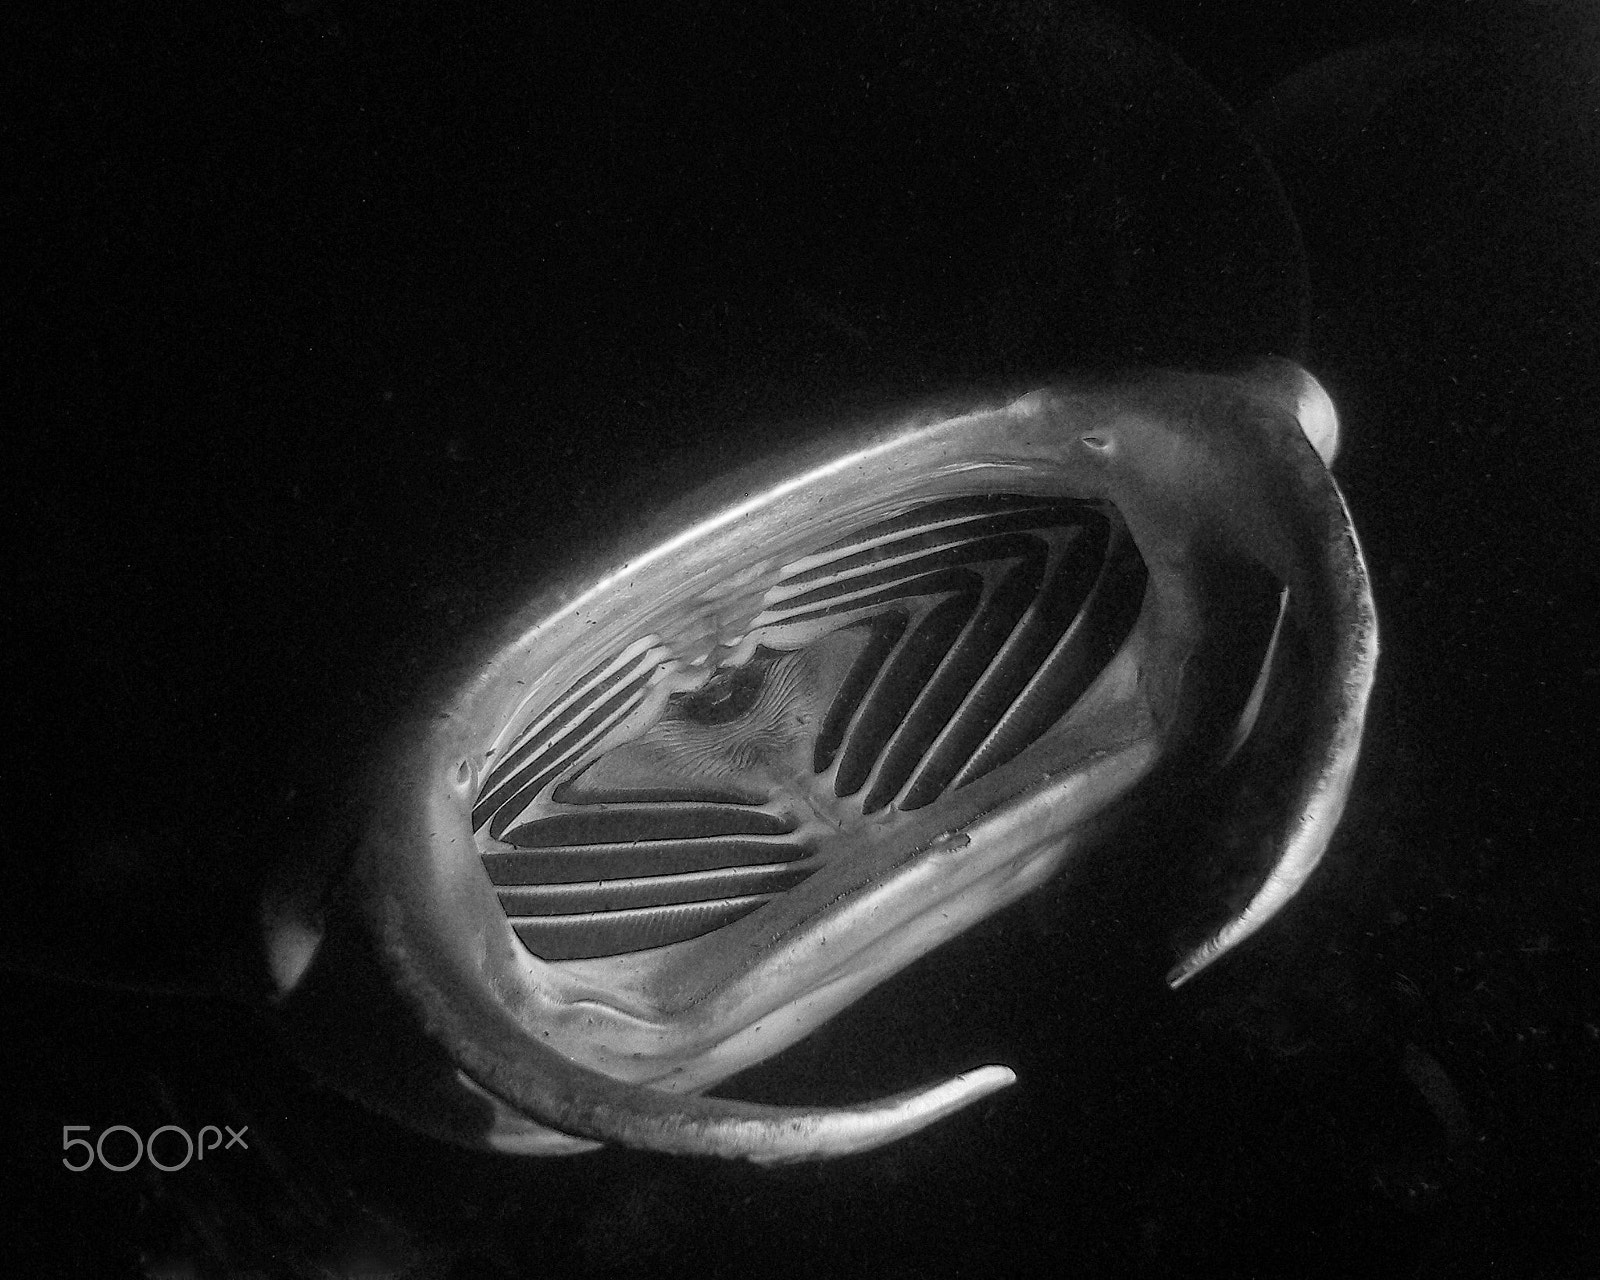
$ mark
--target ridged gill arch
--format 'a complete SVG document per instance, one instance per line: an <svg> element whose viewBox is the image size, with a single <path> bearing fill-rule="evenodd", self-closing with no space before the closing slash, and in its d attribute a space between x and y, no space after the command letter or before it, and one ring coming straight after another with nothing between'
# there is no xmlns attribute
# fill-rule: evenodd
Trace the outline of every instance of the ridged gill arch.
<svg viewBox="0 0 1600 1280"><path fill-rule="evenodd" d="M1068 499L991 495L934 500L860 528L776 569L741 637L743 662L714 668L696 688L652 700L651 693L686 662L659 633L628 638L537 712L483 778L472 816L485 867L518 936L531 953L549 961L613 956L686 941L730 924L805 880L831 858L849 856L851 832L924 807L1015 759L1061 720L1118 651L1137 617L1144 592L1145 568L1114 511Z"/></svg>

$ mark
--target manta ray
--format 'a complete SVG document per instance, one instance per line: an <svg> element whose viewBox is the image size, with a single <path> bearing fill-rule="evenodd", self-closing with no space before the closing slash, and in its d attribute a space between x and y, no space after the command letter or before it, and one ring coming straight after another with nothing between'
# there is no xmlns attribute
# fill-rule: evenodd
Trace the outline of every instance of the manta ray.
<svg viewBox="0 0 1600 1280"><path fill-rule="evenodd" d="M844 1155L898 1139L1013 1082L1008 1066L984 1065L923 1089L841 1108L773 1107L720 1099L705 1090L784 1049L923 954L1036 888L1108 837L1146 792L1238 784L1240 757L1273 775L1271 819L1246 833L1260 874L1246 901L1175 962L1168 981L1179 986L1256 933L1301 888L1326 850L1350 789L1377 661L1377 617L1358 537L1330 467L1338 445L1338 418L1324 389L1300 366L1276 360L1242 376L1154 372L1129 380L1054 383L832 428L813 446L732 475L663 516L658 537L616 550L602 570L556 579L456 656L376 753L363 786L353 853L335 905L285 889L269 901L266 940L280 1008L309 1044L346 1044L334 1068L379 1106L441 1136L511 1154L556 1154L606 1144L776 1162Z"/></svg>

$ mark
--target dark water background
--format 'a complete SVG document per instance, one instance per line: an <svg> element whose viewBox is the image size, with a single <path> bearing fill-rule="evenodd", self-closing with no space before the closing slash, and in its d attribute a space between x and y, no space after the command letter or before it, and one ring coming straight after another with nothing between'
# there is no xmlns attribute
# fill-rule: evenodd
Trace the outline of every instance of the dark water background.
<svg viewBox="0 0 1600 1280"><path fill-rule="evenodd" d="M1122 6L1240 113L1234 120L1167 62L1025 5L873 7L839 18L696 6L646 27L462 14L447 5L300 3L130 12L70 4L9 16L9 305L7 510L15 522L4 992L8 1024L7 1243L26 1275L994 1275L1052 1266L1076 1275L1575 1276L1600 1275L1600 970L1595 919L1596 524L1600 522L1600 12L1585 4L1353 5ZM836 1164L774 1171L610 1152L566 1161L506 1162L410 1136L304 1076L251 1006L192 992L248 984L254 886L279 849L314 836L341 765L425 665L571 529L619 526L652 495L761 449L785 414L1126 359L1211 366L1298 349L1341 406L1347 442L1338 470L1373 564L1386 646L1369 742L1349 811L1324 872L1260 940L1177 996L1160 985L1182 917L1183 841L1105 858L935 954L730 1092L768 1100L851 1100L987 1060L1012 1064L1021 1084L912 1141ZM253 1144L172 1174L64 1171L61 1126L248 1124ZM1305 242L1309 313L1276 194L1240 156L1245 128L1273 154ZM1061 47L1078 110L1063 126L1030 106Z"/></svg>

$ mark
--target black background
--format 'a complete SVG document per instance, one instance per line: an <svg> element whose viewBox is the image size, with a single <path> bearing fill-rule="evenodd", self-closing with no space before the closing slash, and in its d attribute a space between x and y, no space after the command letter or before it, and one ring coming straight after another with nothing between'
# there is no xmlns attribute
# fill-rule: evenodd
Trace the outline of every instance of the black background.
<svg viewBox="0 0 1600 1280"><path fill-rule="evenodd" d="M1597 310L1600 293L1600 15L1584 4L1121 6L1240 112L1236 120L1165 59L1075 12L1026 5L870 6L835 16L691 5L645 26L597 17L489 16L439 5L290 4L138 12L65 5L9 20L7 508L16 525L5 937L12 1240L32 1275L971 1275L1053 1266L1087 1275L1588 1275L1600 1273L1600 1030L1593 892ZM788 415L1132 361L1228 367L1269 351L1302 356L1335 396L1347 431L1339 472L1376 574L1385 655L1361 777L1326 871L1261 940L1176 997L1164 990L1183 844L1103 862L943 949L732 1091L766 1100L853 1099L986 1060L1015 1066L1020 1085L917 1139L834 1165L771 1171L609 1152L568 1161L512 1162L451 1150L396 1129L301 1074L255 1006L253 900L262 871L285 849L316 840L351 760L429 662L578 537L612 534L662 494L762 450ZM253 1146L168 1175L61 1169L61 1126L249 1124ZM1305 243L1304 283L1277 193L1241 155L1246 128L1272 154ZM1078 105L1063 118L1036 104L1055 73Z"/></svg>

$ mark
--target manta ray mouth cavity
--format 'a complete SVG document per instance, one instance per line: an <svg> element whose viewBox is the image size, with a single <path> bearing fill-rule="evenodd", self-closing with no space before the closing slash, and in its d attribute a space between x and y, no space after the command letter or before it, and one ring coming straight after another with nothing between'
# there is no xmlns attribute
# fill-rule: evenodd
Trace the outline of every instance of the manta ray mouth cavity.
<svg viewBox="0 0 1600 1280"><path fill-rule="evenodd" d="M553 962L622 956L690 941L734 924L864 845L893 842L905 819L1016 760L1066 716L1127 640L1143 601L1146 568L1114 509L1072 498L1001 493L926 499L843 532L819 522L814 546L798 546L779 563L728 566L728 585L700 589L694 609L650 619L649 629L601 637L581 674L519 711L489 754L471 819L484 867L518 939L534 957Z"/></svg>

